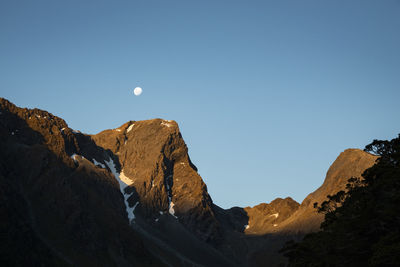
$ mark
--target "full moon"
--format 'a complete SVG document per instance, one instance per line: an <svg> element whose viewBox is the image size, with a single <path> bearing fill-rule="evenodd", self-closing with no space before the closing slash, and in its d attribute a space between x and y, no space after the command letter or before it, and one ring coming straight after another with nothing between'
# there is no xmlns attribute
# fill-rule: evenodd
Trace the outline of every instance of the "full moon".
<svg viewBox="0 0 400 267"><path fill-rule="evenodd" d="M142 91L143 91L141 87L138 87L134 88L134 94L137 96L141 95Z"/></svg>

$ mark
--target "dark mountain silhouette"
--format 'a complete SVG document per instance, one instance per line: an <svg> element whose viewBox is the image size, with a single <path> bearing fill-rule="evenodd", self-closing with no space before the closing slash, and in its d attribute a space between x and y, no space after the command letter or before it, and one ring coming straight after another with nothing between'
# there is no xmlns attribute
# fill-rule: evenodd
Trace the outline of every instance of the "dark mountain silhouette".
<svg viewBox="0 0 400 267"><path fill-rule="evenodd" d="M300 204L289 197L258 205L254 207L223 209L214 204L203 181L189 157L188 150L176 122L157 119L142 121L130 121L115 129L106 130L95 135L88 135L70 129L65 121L45 111L19 108L5 99L0 99L0 204L2 245L0 263L4 266L88 266L215 266L277 266L286 262L279 251L286 241L292 239L299 240L307 233L318 231L323 218L313 207L314 202L322 202L345 187L348 178L361 176L362 172L374 164L377 157L360 150L350 149L342 153L328 171L324 184Z"/></svg>

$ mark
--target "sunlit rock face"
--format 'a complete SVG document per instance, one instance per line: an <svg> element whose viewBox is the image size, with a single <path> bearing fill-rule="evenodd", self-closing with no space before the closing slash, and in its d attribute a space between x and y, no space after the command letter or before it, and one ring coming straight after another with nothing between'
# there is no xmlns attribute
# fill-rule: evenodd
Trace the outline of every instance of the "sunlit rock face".
<svg viewBox="0 0 400 267"><path fill-rule="evenodd" d="M344 189L349 177L360 177L365 170L374 164L377 157L357 149L349 149L340 154L328 171L323 185L311 194L300 204L289 197L276 199L270 203L262 203L254 207L223 209L212 203L205 184L188 156L188 150L176 122L159 119L140 121L130 121L115 129L106 130L95 135L87 135L69 128L65 121L45 111L34 109L21 109L4 99L0 99L0 204L0 212L6 220L2 222L9 234L6 241L9 255L17 255L21 251L29 251L24 258L18 257L20 266L43 263L50 266L69 265L86 266L88 262L97 266L159 266L164 262L171 266L279 266L286 263L279 251L287 240L302 238L305 234L318 230L323 218L314 207L315 202L322 203L328 196Z"/></svg>
<svg viewBox="0 0 400 267"><path fill-rule="evenodd" d="M246 240L248 252L246 266L264 266L265 262L268 262L268 266L280 266L286 264L286 259L279 252L287 240L300 240L305 234L320 230L320 225L324 219L324 215L318 213L316 208L314 208L314 203L318 202L320 204L327 199L327 195L333 195L340 191L345 189L348 179L352 177L360 177L365 170L374 165L377 157L361 150L357 149L348 149L341 153L328 170L325 180L321 187L306 197L300 205L289 198L283 199L276 199L269 204L263 203L251 208L248 207L244 209L249 222L245 229L245 237L241 239Z"/></svg>
<svg viewBox="0 0 400 267"><path fill-rule="evenodd" d="M310 194L304 199L299 208L286 222L281 225L280 231L288 233L307 233L320 230L320 225L324 218L323 214L319 214L314 206L314 203L321 203L326 200L328 195L333 195L340 191L345 189L348 179L352 177L356 177L361 178L364 171L375 164L377 156L358 149L347 149L338 156L338 157L330 167L323 184L315 191Z"/></svg>
<svg viewBox="0 0 400 267"><path fill-rule="evenodd" d="M131 205L138 202L135 212L152 221L167 214L172 216L203 240L210 241L218 237L218 224L212 211L212 201L207 191L207 187L197 172L196 168L189 159L187 147L183 139L176 122L159 119L142 121L131 121L118 128L102 132L92 137L97 145L105 149L109 149L117 156L121 171L132 183L129 190L135 191L130 200Z"/></svg>
<svg viewBox="0 0 400 267"><path fill-rule="evenodd" d="M245 231L246 234L261 235L269 232L273 232L277 228L279 227L281 223L288 219L299 207L299 203L288 197L284 199L278 198L268 204L266 203L262 203L256 206L252 207L248 207L244 208L249 218Z"/></svg>
<svg viewBox="0 0 400 267"><path fill-rule="evenodd" d="M378 157L358 149L348 149L341 153L328 170L325 180L321 187L306 197L300 205L290 198L283 199L277 198L269 204L262 203L252 208L248 207L244 209L249 217L249 223L245 232L248 234L264 234L268 233L285 234L304 234L319 230L320 225L324 218L323 214L319 214L313 203L321 203L326 200L328 195L333 195L340 191L345 189L348 179L352 177L357 177L361 178L363 172L374 164Z"/></svg>
<svg viewBox="0 0 400 267"><path fill-rule="evenodd" d="M97 146L89 136L70 129L65 121L45 111L34 109L18 108L7 100L0 98L0 196L1 232L5 233L1 255L2 265L7 266L131 266L136 265L153 266L163 265L144 246L142 241L129 225L124 203L117 181L107 169L101 166L107 160L114 157L112 153Z"/></svg>

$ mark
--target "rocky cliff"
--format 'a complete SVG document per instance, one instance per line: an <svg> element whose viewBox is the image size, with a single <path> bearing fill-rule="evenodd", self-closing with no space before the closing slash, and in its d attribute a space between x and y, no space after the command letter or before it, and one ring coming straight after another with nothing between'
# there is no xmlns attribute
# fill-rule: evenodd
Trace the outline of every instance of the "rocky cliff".
<svg viewBox="0 0 400 267"><path fill-rule="evenodd" d="M71 130L63 120L47 112L36 109L21 109L4 99L0 99L0 202L2 250L0 259L2 266L123 266L141 265L146 266L158 266L163 264L145 248L141 239L129 226L123 201L117 182L108 171L97 167L86 159L93 157L104 159L113 155L94 144L90 137Z"/></svg>
<svg viewBox="0 0 400 267"><path fill-rule="evenodd" d="M215 240L218 236L218 224L212 211L212 201L207 191L207 187L197 172L197 169L190 160L187 147L183 139L176 122L157 119L144 121L129 122L116 129L104 131L92 137L97 145L111 151L117 156L121 174L127 179L129 186L128 190L134 192L128 201L132 205L137 205L135 213L140 214L149 220L154 221L166 214L171 215L202 240L207 241Z"/></svg>
<svg viewBox="0 0 400 267"><path fill-rule="evenodd" d="M176 122L159 119L140 121L130 121L117 128L103 131L95 135L89 135L70 129L64 120L42 110L18 108L7 100L0 98L0 213L3 219L0 228L2 240L0 263L5 266L39 265L50 266L160 266L165 265L176 266L277 266L286 262L278 252L286 240L301 238L304 234L318 230L323 218L314 208L314 203L325 201L327 196L343 190L349 177L360 177L363 171L374 164L376 157L361 150L349 149L340 154L329 170L322 186L310 195L300 204L289 197L276 199L270 203L262 203L254 207L223 209L213 203L206 186L189 157L188 150Z"/></svg>
<svg viewBox="0 0 400 267"><path fill-rule="evenodd" d="M284 265L286 260L279 252L286 241L293 240L298 240L308 233L318 231L323 220L324 216L318 213L314 205L316 202L320 204L327 199L327 195L333 195L341 190L345 190L348 178L357 177L361 178L362 173L367 169L375 164L377 157L361 150L357 149L347 149L338 156L327 172L326 177L322 186L312 193L307 196L300 205L289 198L283 199L277 199L268 204L261 204L251 208L244 208L249 218L249 223L245 232L246 234L245 240L248 248L246 265L251 266L264 266L265 262L268 262L268 266L275 266Z"/></svg>
<svg viewBox="0 0 400 267"><path fill-rule="evenodd" d="M346 185L349 178L354 177L361 178L363 172L374 164L377 158L378 157L358 149L347 149L338 156L327 172L323 185L305 198L296 212L281 225L279 231L282 232L303 234L319 230L320 225L324 218L322 214L318 214L314 207L314 203L321 203L326 200L328 195L333 195L342 190L345 190Z"/></svg>

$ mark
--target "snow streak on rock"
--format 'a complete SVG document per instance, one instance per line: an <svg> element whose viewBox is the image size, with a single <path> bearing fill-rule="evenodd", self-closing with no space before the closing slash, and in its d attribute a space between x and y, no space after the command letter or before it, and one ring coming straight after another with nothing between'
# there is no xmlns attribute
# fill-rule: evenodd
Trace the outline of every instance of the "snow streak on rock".
<svg viewBox="0 0 400 267"><path fill-rule="evenodd" d="M133 193L129 194L125 193L125 188L132 184L131 180L126 176L123 173L123 171L120 173L117 172L113 161L111 158L107 161L106 159L105 162L106 164L111 171L114 176L117 180L119 182L120 190L124 198L124 202L125 204L129 222L131 224L135 218L134 211L139 202L136 202L134 206L132 207L129 206L128 199Z"/></svg>
<svg viewBox="0 0 400 267"><path fill-rule="evenodd" d="M166 177L165 184L168 197L169 208L168 209L169 215L170 213L173 217L178 218L175 215L174 207L174 203L172 201L172 191L170 185L173 176L172 175L168 175L170 176Z"/></svg>
<svg viewBox="0 0 400 267"><path fill-rule="evenodd" d="M130 132L132 129L134 125L135 124L132 124L127 128L127 132Z"/></svg>
<svg viewBox="0 0 400 267"><path fill-rule="evenodd" d="M78 162L77 159L77 157L78 155L74 153L71 157L74 161L74 162Z"/></svg>
<svg viewBox="0 0 400 267"><path fill-rule="evenodd" d="M106 167L103 163L97 162L93 157L93 161L94 165L99 166L103 168L107 168Z"/></svg>
<svg viewBox="0 0 400 267"><path fill-rule="evenodd" d="M170 127L172 127L172 124L170 122L172 121L165 121L161 122L161 125L165 126L169 128Z"/></svg>
<svg viewBox="0 0 400 267"><path fill-rule="evenodd" d="M169 207L169 213L175 217L176 217L174 213L175 213L174 208L173 209L174 205L174 204L171 200Z"/></svg>
<svg viewBox="0 0 400 267"><path fill-rule="evenodd" d="M278 218L279 214L280 213L276 213L269 216L272 217Z"/></svg>

